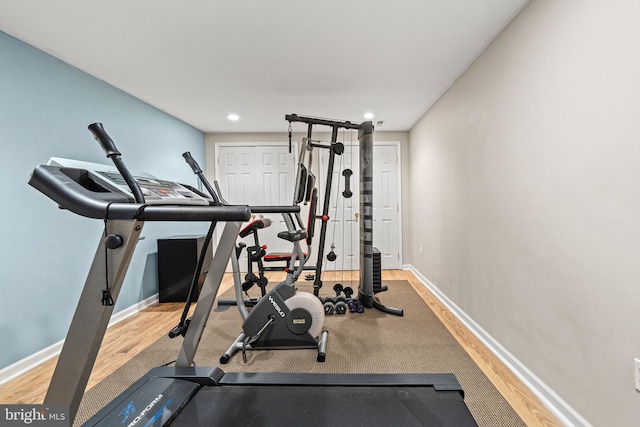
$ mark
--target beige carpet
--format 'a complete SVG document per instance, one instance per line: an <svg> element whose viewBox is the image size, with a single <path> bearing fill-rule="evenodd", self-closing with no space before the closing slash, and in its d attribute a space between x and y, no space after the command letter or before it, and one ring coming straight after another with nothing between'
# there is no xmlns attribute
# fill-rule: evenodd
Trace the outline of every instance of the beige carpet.
<svg viewBox="0 0 640 427"><path fill-rule="evenodd" d="M465 403L480 426L525 426L522 421L429 308L406 281L384 281L390 291L379 294L381 302L387 305L404 309L404 317L399 317L368 309L362 314L354 313L326 316L324 328L330 332L326 363L316 363L316 350L248 351L248 363L244 364L239 353L226 365L219 365L219 358L241 331L241 319L236 307L213 312L194 360L198 366L219 366L227 372L288 372L347 373L454 373L465 392ZM86 393L80 406L75 425L85 421L107 403L152 368L175 361L182 339L163 337L151 346ZM311 290L309 282L299 283L299 290ZM221 297L230 299L234 294L229 290ZM330 290L333 284L325 283L324 289Z"/></svg>

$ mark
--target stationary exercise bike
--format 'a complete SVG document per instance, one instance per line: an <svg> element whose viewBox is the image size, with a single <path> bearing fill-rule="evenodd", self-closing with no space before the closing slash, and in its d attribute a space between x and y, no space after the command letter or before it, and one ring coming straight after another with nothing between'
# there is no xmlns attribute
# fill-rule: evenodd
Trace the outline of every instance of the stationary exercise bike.
<svg viewBox="0 0 640 427"><path fill-rule="evenodd" d="M317 362L325 362L328 332L322 329L325 315L324 306L315 295L305 292L296 292L295 282L304 270L305 263L310 255L312 239L314 232L318 197L316 188L307 188L315 182L309 179L306 174L298 174L294 201L303 200L309 204L308 220L306 229L298 227L302 222L299 213L292 214L289 209L283 209L282 215L288 231L279 232L278 237L293 243L293 249L287 269L287 278L261 297L252 309L248 312L242 293L243 284L241 279L238 259L242 250L241 246L237 247L235 255L231 257L236 301L243 320L243 330L220 359L221 364L226 364L236 352L242 351L244 361L247 362L246 350L269 349L317 349ZM210 185L196 161L186 152L185 158L214 200L225 201ZM303 252L300 245L301 240L306 240L307 252ZM251 207L253 212L260 212L259 207Z"/></svg>
<svg viewBox="0 0 640 427"><path fill-rule="evenodd" d="M283 214L289 231L280 232L277 236L293 243L294 247L285 280L277 285L262 298L248 314L241 312L244 320L243 330L220 359L221 364L226 364L236 352L242 351L244 361L246 362L246 351L260 349L318 349L317 362L325 362L328 332L322 330L325 314L323 304L313 294L305 292L296 292L295 282L303 271L305 258L300 245L301 240L306 239L307 245L311 245L317 197L317 190L313 189L309 206L309 221L306 229L293 229L293 221L290 215ZM238 300L238 307L243 304Z"/></svg>

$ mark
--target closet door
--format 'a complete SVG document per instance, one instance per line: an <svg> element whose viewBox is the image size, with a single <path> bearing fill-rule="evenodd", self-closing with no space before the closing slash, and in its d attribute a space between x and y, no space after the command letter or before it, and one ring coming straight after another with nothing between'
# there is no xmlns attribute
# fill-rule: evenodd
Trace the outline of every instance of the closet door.
<svg viewBox="0 0 640 427"><path fill-rule="evenodd" d="M374 159L373 186L373 243L381 252L382 269L401 269L400 255L401 239L400 210L399 167L399 156L396 145L382 145L374 145L373 155Z"/></svg>
<svg viewBox="0 0 640 427"><path fill-rule="evenodd" d="M330 217L325 246L325 255L331 250L330 246L334 242L337 259L333 263L324 261L324 271L339 270L358 270L360 245L359 234L360 209L359 202L359 146L357 142L345 143L345 153L341 156L336 156L331 190ZM399 144L382 142L374 144L373 157L373 245L381 251L382 269L401 269L400 250L402 237L400 219L400 189ZM320 186L323 198L325 190L328 153L322 153L320 167ZM341 172L346 169L351 169L350 189L353 194L351 198L343 198L342 193L345 189L345 179Z"/></svg>
<svg viewBox="0 0 640 427"><path fill-rule="evenodd" d="M244 144L240 143L228 144L219 143L215 145L216 155L216 178L221 188L223 197L231 204L247 204L256 206L273 205L291 206L293 198L295 176L295 150L289 153L288 145L260 144ZM277 237L277 233L287 229L280 214L265 214L253 213L253 219L264 217L273 221L271 226L259 231L260 245L268 245L268 252L291 252L292 244ZM243 239L247 245L254 245L252 236ZM241 268L246 271L246 253L244 253Z"/></svg>

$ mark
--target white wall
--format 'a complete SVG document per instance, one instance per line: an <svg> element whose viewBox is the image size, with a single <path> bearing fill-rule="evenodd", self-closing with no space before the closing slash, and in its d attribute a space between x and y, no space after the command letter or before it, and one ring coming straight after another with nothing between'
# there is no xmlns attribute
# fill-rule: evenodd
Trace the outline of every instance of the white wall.
<svg viewBox="0 0 640 427"><path fill-rule="evenodd" d="M634 388L633 358L640 356L640 2L634 0L533 0L410 132L411 205L406 236L405 258L556 393L594 426L640 426L640 394Z"/></svg>

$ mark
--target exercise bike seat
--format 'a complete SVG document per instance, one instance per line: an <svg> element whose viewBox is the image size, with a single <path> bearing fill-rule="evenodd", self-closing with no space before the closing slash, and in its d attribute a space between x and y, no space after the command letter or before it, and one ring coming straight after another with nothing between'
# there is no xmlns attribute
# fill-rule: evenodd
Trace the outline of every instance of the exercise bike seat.
<svg viewBox="0 0 640 427"><path fill-rule="evenodd" d="M290 242L296 242L308 238L308 234L306 230L297 230L293 231L284 231L280 232L277 236L281 238ZM289 262L293 256L291 252L273 252L267 254L263 257L263 261L268 262ZM306 258L307 253L303 251L302 256Z"/></svg>
<svg viewBox="0 0 640 427"><path fill-rule="evenodd" d="M293 231L284 231L280 232L277 236L281 238L290 242L296 242L307 238L308 234L306 230L297 230Z"/></svg>

